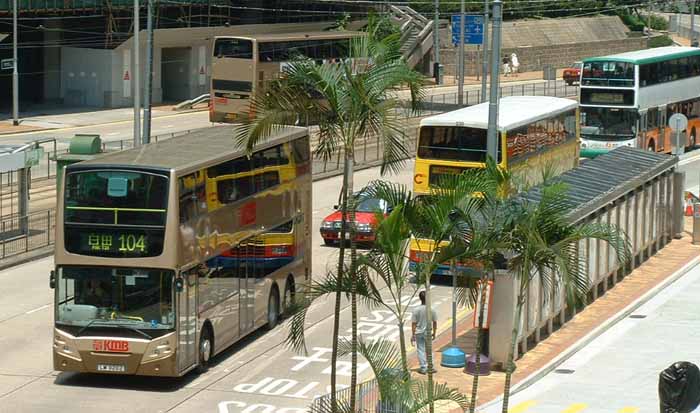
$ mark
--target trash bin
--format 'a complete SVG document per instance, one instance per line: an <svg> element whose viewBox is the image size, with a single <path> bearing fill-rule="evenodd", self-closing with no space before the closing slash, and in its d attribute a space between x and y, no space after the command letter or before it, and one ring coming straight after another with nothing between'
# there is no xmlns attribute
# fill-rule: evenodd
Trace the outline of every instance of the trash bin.
<svg viewBox="0 0 700 413"><path fill-rule="evenodd" d="M544 65L543 68L543 80L557 80L556 77L556 69L554 66L550 65Z"/></svg>
<svg viewBox="0 0 700 413"><path fill-rule="evenodd" d="M62 172L65 167L71 164L94 158L102 152L102 145L100 135L90 135L76 134L71 140L68 153L55 156L55 160L57 165L56 175L57 183L57 187L61 187Z"/></svg>
<svg viewBox="0 0 700 413"><path fill-rule="evenodd" d="M659 376L659 383L658 388L661 413L689 413L696 409L700 403L700 369L694 364L689 362L681 361L673 364L661 372Z"/></svg>

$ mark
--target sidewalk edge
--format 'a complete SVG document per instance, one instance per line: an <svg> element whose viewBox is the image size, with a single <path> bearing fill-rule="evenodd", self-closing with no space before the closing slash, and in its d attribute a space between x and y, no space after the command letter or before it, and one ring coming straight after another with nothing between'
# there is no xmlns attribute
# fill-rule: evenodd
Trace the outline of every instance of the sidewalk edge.
<svg viewBox="0 0 700 413"><path fill-rule="evenodd" d="M647 302L682 277L691 270L700 264L700 256L697 256L669 277L645 293L616 314L606 320L601 324L557 356L547 364L525 378L521 381L512 386L511 395L515 394L527 388L538 381L557 367L563 363L599 336ZM504 396L502 395L491 401L478 406L478 409L485 409L501 402Z"/></svg>

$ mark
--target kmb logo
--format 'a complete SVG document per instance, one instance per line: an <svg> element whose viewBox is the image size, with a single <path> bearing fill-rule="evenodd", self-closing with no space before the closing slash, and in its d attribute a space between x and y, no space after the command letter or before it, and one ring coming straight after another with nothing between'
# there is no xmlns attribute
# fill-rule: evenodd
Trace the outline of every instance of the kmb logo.
<svg viewBox="0 0 700 413"><path fill-rule="evenodd" d="M93 351L112 352L129 352L129 345L128 341L116 340L93 340Z"/></svg>

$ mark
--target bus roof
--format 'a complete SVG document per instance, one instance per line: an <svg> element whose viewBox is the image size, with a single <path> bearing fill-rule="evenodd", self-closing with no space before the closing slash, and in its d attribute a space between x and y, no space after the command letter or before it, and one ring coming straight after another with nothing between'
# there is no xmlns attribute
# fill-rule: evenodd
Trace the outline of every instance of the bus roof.
<svg viewBox="0 0 700 413"><path fill-rule="evenodd" d="M366 32L352 31L315 31L313 32L295 32L285 33L263 34L254 34L242 36L216 36L216 39L235 38L241 38L251 40L256 40L260 42L290 41L295 40L318 39L339 39L364 36L368 34Z"/></svg>
<svg viewBox="0 0 700 413"><path fill-rule="evenodd" d="M639 50L612 55L584 59L584 63L589 62L622 62L631 63L636 65L660 62L668 60L690 56L700 56L700 48L668 46L663 47Z"/></svg>
<svg viewBox="0 0 700 413"><path fill-rule="evenodd" d="M578 104L575 100L561 98L541 96L515 96L500 98L498 129L503 131L513 129L547 117L575 109ZM489 102L480 104L429 117L422 120L419 126L462 126L483 129L487 129L488 125Z"/></svg>
<svg viewBox="0 0 700 413"><path fill-rule="evenodd" d="M234 138L234 127L229 125L202 129L180 136L132 149L106 154L93 159L75 164L78 168L85 166L137 166L172 170L185 173L204 167L210 163L245 155L245 149L236 149ZM260 147L267 147L307 135L307 129L299 127L287 127L284 129L276 132L273 138L265 141Z"/></svg>

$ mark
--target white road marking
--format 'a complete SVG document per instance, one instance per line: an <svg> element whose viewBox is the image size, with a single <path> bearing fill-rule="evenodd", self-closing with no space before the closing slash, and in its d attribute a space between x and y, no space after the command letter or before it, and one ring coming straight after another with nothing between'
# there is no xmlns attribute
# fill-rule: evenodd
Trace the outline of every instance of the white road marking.
<svg viewBox="0 0 700 413"><path fill-rule="evenodd" d="M25 313L26 315L31 314L47 308L50 307L50 304L46 304L46 305L30 310Z"/></svg>
<svg viewBox="0 0 700 413"><path fill-rule="evenodd" d="M120 132L111 132L113 133L108 133L107 136L112 136L119 135Z"/></svg>

